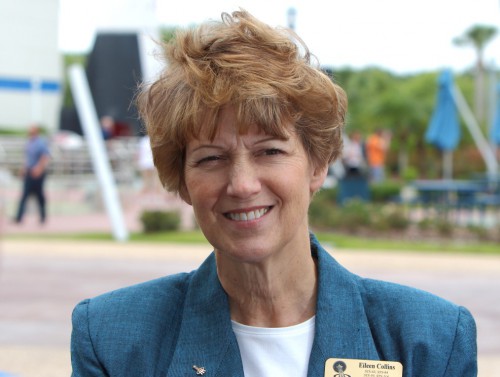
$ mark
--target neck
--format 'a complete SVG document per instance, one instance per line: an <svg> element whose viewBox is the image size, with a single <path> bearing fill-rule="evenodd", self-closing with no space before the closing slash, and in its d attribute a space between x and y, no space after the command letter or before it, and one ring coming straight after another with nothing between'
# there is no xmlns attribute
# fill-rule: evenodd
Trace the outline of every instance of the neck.
<svg viewBox="0 0 500 377"><path fill-rule="evenodd" d="M315 261L311 256L309 242L306 247L293 254L289 249L284 253L287 261L269 260L257 263L244 263L221 257L220 253L217 253L217 260L219 279L229 298L231 318L236 321L246 325L262 327L287 327L303 322L315 315L317 291L317 274Z"/></svg>

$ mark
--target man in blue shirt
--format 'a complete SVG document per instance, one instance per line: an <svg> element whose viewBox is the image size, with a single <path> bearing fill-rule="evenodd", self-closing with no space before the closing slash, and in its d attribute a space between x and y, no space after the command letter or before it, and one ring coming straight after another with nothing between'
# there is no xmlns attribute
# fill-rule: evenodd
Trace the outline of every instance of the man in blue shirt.
<svg viewBox="0 0 500 377"><path fill-rule="evenodd" d="M46 219L46 203L44 191L44 184L46 173L50 158L48 146L46 142L40 135L40 128L36 125L32 125L28 131L29 139L25 148L25 162L21 174L24 180L23 190L15 220L16 223L21 223L25 210L26 203L29 196L34 195L38 201L40 217L40 223L44 223Z"/></svg>

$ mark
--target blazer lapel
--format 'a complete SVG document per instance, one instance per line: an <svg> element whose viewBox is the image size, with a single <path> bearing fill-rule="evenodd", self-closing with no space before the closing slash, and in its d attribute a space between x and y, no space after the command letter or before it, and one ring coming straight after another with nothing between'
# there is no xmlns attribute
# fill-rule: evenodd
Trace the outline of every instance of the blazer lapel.
<svg viewBox="0 0 500 377"><path fill-rule="evenodd" d="M358 277L345 269L324 250L313 236L312 241L312 250L318 259L318 294L315 327L315 337L309 363L308 376L318 376L324 374L324 366L327 359L332 357L337 358L364 359L375 360L379 358L366 315L358 283Z"/></svg>
<svg viewBox="0 0 500 377"><path fill-rule="evenodd" d="M237 341L232 329L227 296L219 282L216 270L214 253L207 259L194 274L187 291L181 325L176 347L167 376L174 377L197 376L196 370L192 367L204 368L204 377L226 376L243 377L243 369Z"/></svg>
<svg viewBox="0 0 500 377"><path fill-rule="evenodd" d="M176 377L197 376L194 365L205 370L204 377L244 377L241 359L235 335L232 330L228 300L217 276L214 253L212 254L193 275L187 291L176 348L167 373L167 377ZM315 326L315 337L309 363L308 376L315 377L324 374L324 366L327 358L341 358L378 360L379 358L366 316L359 286L358 277L340 266L319 244L312 235L312 252L318 259L318 295Z"/></svg>

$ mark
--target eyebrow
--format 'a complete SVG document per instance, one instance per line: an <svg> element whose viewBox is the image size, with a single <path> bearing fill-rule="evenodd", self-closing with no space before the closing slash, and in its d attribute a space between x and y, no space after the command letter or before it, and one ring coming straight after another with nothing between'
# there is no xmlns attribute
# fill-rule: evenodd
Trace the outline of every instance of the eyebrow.
<svg viewBox="0 0 500 377"><path fill-rule="evenodd" d="M213 144L201 144L190 151L191 153L204 149L225 149L221 146L220 146Z"/></svg>
<svg viewBox="0 0 500 377"><path fill-rule="evenodd" d="M192 153L198 151L202 149L216 149L221 150L226 149L224 146L216 144L200 144L190 151ZM281 141L285 141L289 139L290 138L282 138L275 136L268 135L270 136L266 137L265 137L254 142L253 145L256 145L275 140Z"/></svg>

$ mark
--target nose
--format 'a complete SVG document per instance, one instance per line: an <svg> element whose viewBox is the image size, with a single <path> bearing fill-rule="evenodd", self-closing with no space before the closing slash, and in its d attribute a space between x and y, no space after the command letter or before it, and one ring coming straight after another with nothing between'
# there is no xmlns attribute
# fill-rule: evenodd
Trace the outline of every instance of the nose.
<svg viewBox="0 0 500 377"><path fill-rule="evenodd" d="M240 198L248 198L258 193L261 189L261 183L258 168L250 161L239 161L232 164L230 169L227 190L228 195Z"/></svg>

